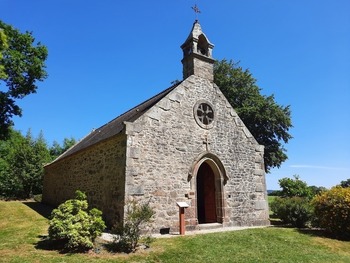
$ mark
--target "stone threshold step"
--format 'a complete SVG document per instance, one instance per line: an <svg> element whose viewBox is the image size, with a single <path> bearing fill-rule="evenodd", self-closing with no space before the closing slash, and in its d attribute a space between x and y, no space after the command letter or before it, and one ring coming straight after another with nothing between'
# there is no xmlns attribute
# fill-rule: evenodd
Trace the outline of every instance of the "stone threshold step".
<svg viewBox="0 0 350 263"><path fill-rule="evenodd" d="M198 226L200 231L201 230L205 230L214 229L223 228L223 225L220 223L207 223L203 224L199 224Z"/></svg>

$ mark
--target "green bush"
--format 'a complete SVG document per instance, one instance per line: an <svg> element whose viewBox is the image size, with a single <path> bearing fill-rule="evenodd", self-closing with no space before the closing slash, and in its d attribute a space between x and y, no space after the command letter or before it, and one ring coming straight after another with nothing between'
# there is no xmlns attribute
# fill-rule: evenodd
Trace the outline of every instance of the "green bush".
<svg viewBox="0 0 350 263"><path fill-rule="evenodd" d="M77 190L75 199L68 200L52 211L48 232L49 232L49 238L52 240L62 241L64 243L67 250L86 250L92 248L94 239L99 235L100 235L106 226L102 218L102 212L95 208L88 211L88 204L85 193Z"/></svg>
<svg viewBox="0 0 350 263"><path fill-rule="evenodd" d="M126 253L134 252L138 246L141 235L141 231L143 227L146 227L147 223L151 222L154 212L150 206L149 207L149 202L145 204L139 204L135 201L130 201L127 205L126 218L125 216L124 222L116 226L112 229L112 233L118 235L114 240L114 249L121 252L128 252ZM149 245L151 238L146 238L146 245Z"/></svg>
<svg viewBox="0 0 350 263"><path fill-rule="evenodd" d="M298 196L298 197L302 197L312 199L313 195L312 190L308 187L306 182L302 181L298 175L293 175L294 179L286 177L279 180L279 184L282 190L281 191L279 195L280 196L288 198Z"/></svg>
<svg viewBox="0 0 350 263"><path fill-rule="evenodd" d="M335 187L331 189L322 193L314 198L312 202L316 219L316 226L323 228L335 235L341 237L350 237L350 188Z"/></svg>
<svg viewBox="0 0 350 263"><path fill-rule="evenodd" d="M278 217L282 222L286 224L290 224L295 227L301 228L306 226L310 221L312 217L313 213L311 204L307 198L299 197L288 197L282 198L277 196L271 203L271 210L273 211L274 215Z"/></svg>

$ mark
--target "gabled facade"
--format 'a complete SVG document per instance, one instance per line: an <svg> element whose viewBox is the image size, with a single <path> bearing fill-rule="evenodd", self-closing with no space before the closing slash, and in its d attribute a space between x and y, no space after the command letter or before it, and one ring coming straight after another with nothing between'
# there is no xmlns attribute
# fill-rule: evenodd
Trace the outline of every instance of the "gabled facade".
<svg viewBox="0 0 350 263"><path fill-rule="evenodd" d="M154 233L167 229L177 232L179 223L177 202L186 202L189 206L185 211L186 225L187 229L199 229L205 224L211 223L219 227L265 225L269 225L266 188L263 157L264 147L258 144L214 82L212 50L214 46L202 31L200 24L196 21L187 39L181 47L183 51L183 81L169 88L94 131L53 162L45 167L43 201L50 204L57 205L67 199L72 198L76 189L86 192L91 205L102 210L105 219L110 226L123 220L126 200L134 199L149 203L156 213L152 228Z"/></svg>

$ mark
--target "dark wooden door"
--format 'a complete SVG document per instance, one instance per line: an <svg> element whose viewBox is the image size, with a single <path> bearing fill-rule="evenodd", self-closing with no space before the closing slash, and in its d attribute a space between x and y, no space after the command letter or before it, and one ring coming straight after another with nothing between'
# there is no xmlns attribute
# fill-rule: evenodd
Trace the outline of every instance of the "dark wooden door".
<svg viewBox="0 0 350 263"><path fill-rule="evenodd" d="M203 163L198 171L197 178L197 205L198 219L199 223L210 223L217 222L216 209L215 186L215 177L213 172L211 168L207 163Z"/></svg>

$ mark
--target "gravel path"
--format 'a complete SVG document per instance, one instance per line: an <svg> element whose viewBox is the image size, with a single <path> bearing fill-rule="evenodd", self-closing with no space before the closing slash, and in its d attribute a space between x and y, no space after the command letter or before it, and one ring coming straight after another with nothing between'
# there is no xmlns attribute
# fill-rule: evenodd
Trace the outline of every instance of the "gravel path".
<svg viewBox="0 0 350 263"><path fill-rule="evenodd" d="M185 234L186 236L191 235L203 234L210 233L223 232L232 231L236 231L248 229L263 228L268 227L270 226L254 226L252 227L232 227L205 229L189 231L186 231ZM178 232L174 232L174 233L167 234L161 235L163 234L152 234L152 237L157 238L163 238L180 237L179 233ZM101 238L105 240L110 242L114 240L113 239L114 235L109 233L102 233Z"/></svg>

